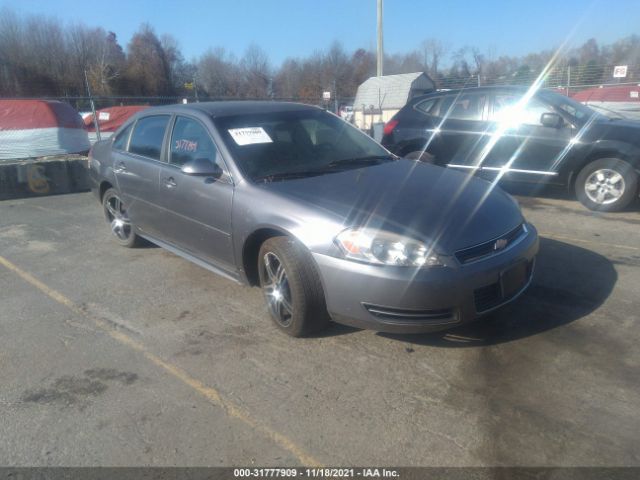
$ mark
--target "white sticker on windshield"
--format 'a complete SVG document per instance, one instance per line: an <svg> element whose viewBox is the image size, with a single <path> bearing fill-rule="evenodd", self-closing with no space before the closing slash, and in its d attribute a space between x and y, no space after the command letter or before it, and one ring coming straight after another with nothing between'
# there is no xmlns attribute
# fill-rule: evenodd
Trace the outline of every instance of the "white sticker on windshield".
<svg viewBox="0 0 640 480"><path fill-rule="evenodd" d="M245 128L239 128L229 129L228 131L237 144L241 146L253 144L272 143L272 140L265 130L261 127L247 127Z"/></svg>

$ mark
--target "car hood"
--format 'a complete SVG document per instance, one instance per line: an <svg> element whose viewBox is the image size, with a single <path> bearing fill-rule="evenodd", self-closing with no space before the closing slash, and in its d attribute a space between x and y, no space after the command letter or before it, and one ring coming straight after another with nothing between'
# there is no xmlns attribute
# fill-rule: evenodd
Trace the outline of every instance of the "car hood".
<svg viewBox="0 0 640 480"><path fill-rule="evenodd" d="M518 226L523 220L516 202L509 196L491 184L463 173L427 164L402 159L379 165L300 179L268 183L264 187L281 197L285 197L298 204L302 202L315 214L331 214L332 219L341 222L343 228L350 226L369 226L408 235L423 241L434 241L441 252L450 254L457 250L496 238Z"/></svg>
<svg viewBox="0 0 640 480"><path fill-rule="evenodd" d="M640 121L631 119L621 118L612 118L610 119L603 119L596 122L600 125L610 127L622 127L636 130L640 130Z"/></svg>

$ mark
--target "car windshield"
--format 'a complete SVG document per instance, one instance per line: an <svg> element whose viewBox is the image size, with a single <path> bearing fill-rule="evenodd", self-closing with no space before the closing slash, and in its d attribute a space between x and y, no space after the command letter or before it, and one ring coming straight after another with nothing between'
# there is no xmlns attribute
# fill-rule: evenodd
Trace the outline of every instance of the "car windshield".
<svg viewBox="0 0 640 480"><path fill-rule="evenodd" d="M244 175L255 182L278 180L325 174L352 168L358 168L394 160L394 156L370 138L338 117L317 109L311 109L260 114L251 114L223 117L214 120L227 146Z"/></svg>

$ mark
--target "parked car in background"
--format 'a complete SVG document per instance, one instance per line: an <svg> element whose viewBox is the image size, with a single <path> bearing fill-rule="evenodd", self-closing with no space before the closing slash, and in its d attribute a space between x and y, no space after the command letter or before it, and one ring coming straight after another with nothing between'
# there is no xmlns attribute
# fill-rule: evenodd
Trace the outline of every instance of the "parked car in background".
<svg viewBox="0 0 640 480"><path fill-rule="evenodd" d="M640 122L607 117L567 97L550 91L540 90L528 98L526 89L515 87L481 87L455 91L439 92L413 99L386 124L382 144L397 155L429 162L455 169L473 172L492 180L523 182L541 182L568 187L586 207L594 210L615 211L625 209L638 195L638 180L640 168Z"/></svg>
<svg viewBox="0 0 640 480"><path fill-rule="evenodd" d="M397 158L354 127L322 109L297 104L270 102L216 102L151 108L130 119L111 139L95 143L90 155L90 174L114 238L123 246L132 247L144 238L236 282L261 286L273 321L288 334L298 336L322 329L330 319L354 326L394 332L423 332L455 326L489 312L517 298L531 282L538 245L537 230L524 219L514 199L488 183L456 172Z"/></svg>

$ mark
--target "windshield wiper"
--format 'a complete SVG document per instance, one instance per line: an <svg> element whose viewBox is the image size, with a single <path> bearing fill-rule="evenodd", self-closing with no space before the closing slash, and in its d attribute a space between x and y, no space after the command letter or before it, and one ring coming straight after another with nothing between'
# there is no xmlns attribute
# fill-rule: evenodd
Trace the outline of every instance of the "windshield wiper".
<svg viewBox="0 0 640 480"><path fill-rule="evenodd" d="M371 156L356 157L338 160L333 161L327 164L325 168L332 168L344 166L361 165L379 164L385 161L394 161L395 157L388 155L369 155Z"/></svg>
<svg viewBox="0 0 640 480"><path fill-rule="evenodd" d="M310 170L301 171L283 172L266 175L256 178L255 181L260 182L267 182L290 179L302 178L334 172L344 167L348 168L352 166L378 164L388 161L394 161L396 157L389 155L372 155L368 156L350 158L333 161L319 168Z"/></svg>
<svg viewBox="0 0 640 480"><path fill-rule="evenodd" d="M305 171L281 172L258 177L254 181L261 182L269 182L273 181L289 179L302 178L319 175L326 173L322 170L309 170Z"/></svg>

